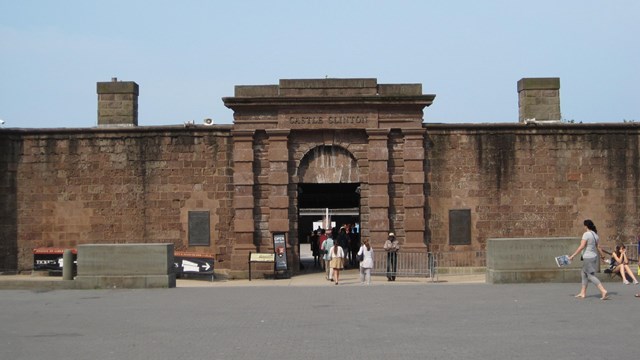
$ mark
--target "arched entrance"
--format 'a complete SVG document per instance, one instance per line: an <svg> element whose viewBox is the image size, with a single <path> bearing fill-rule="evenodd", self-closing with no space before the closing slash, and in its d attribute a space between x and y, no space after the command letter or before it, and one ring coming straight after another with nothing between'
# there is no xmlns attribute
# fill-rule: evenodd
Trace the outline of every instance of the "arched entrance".
<svg viewBox="0 0 640 360"><path fill-rule="evenodd" d="M359 233L371 241L372 247L381 248L390 230L397 233L404 249L424 247L425 221L425 129L422 124L423 108L431 104L435 95L424 95L420 84L378 84L376 79L283 79L276 85L236 86L235 97L224 98L224 104L235 112L232 133L232 173L233 189L229 246L221 246L220 251L230 252L230 271L241 276L248 266L246 258L250 252L270 252L273 233L286 233L291 254L291 268L295 273L298 245L306 242L306 233L313 230L313 218L320 220L329 213L336 225L347 222L362 223Z"/></svg>
<svg viewBox="0 0 640 360"><path fill-rule="evenodd" d="M313 230L323 229L328 232L333 229L337 230L344 225L348 225L350 238L357 242L360 231L360 176L357 161L351 153L342 147L334 145L322 145L314 148L306 154L301 161L298 170L298 237L303 246L312 247L308 240ZM304 257L304 251L300 251L301 263L306 270L312 267L318 267L313 260Z"/></svg>

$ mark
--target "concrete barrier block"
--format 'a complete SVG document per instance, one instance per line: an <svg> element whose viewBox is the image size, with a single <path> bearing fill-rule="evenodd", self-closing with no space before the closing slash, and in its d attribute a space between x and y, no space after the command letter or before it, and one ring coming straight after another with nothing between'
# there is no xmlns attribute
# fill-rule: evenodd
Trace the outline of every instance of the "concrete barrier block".
<svg viewBox="0 0 640 360"><path fill-rule="evenodd" d="M572 253L579 246L580 238L576 237L560 237L556 238L500 238L487 240L487 267L486 282L491 283L528 283L551 282L579 282L582 263L574 260L570 265L562 268L558 267L555 261L555 257Z"/></svg>
<svg viewBox="0 0 640 360"><path fill-rule="evenodd" d="M176 278L175 274L171 274L167 275L156 275L134 276L77 276L75 280L78 284L77 288L82 289L107 289L124 288L128 289L143 288L172 288L176 287Z"/></svg>
<svg viewBox="0 0 640 360"><path fill-rule="evenodd" d="M78 275L76 279L80 288L88 289L97 288L167 288L176 286L176 278L174 272L173 257L174 251L173 244L87 244L78 246Z"/></svg>
<svg viewBox="0 0 640 360"><path fill-rule="evenodd" d="M173 271L173 244L87 244L78 246L78 276L84 276L97 275L101 276L110 275L167 275Z"/></svg>

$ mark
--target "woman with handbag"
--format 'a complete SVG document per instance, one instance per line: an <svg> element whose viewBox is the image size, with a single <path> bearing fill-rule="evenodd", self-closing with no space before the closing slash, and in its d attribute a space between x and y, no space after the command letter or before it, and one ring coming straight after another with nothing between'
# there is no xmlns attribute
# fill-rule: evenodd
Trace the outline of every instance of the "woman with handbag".
<svg viewBox="0 0 640 360"><path fill-rule="evenodd" d="M339 246L337 240L333 245L333 246L329 251L330 265L333 270L333 280L335 281L335 285L338 285L339 281L339 275L340 271L344 266L344 251L341 246Z"/></svg>
<svg viewBox="0 0 640 360"><path fill-rule="evenodd" d="M360 262L360 281L363 286L366 279L366 284L370 286L371 280L371 273L373 266L373 250L370 244L368 239L364 239L363 244L360 248L357 254L358 259Z"/></svg>
<svg viewBox="0 0 640 360"><path fill-rule="evenodd" d="M583 266L581 273L582 281L581 291L574 297L579 298L585 298L588 282L591 282L596 285L601 293L601 300L609 300L607 291L603 286L600 281L595 275L598 263L598 252L604 258L604 254L599 244L599 239L595 225L591 220L588 219L583 222L586 231L583 234L580 245L573 254L569 257L571 260L584 249L584 252L582 256Z"/></svg>

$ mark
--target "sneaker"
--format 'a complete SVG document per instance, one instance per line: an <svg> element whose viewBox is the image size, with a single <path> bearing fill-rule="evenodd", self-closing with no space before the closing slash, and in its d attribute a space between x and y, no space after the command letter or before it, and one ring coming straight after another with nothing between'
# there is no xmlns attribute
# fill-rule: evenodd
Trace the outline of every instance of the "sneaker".
<svg viewBox="0 0 640 360"><path fill-rule="evenodd" d="M628 285L630 284L629 281L625 280L624 279L623 284Z"/></svg>
<svg viewBox="0 0 640 360"><path fill-rule="evenodd" d="M634 285L638 285L640 283L638 281L634 281L633 283Z"/></svg>

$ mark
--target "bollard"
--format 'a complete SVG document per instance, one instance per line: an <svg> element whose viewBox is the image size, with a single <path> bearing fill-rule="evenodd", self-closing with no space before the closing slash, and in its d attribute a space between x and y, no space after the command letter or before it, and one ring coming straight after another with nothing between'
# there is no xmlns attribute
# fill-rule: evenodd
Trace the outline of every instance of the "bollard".
<svg viewBox="0 0 640 360"><path fill-rule="evenodd" d="M63 280L73 280L73 257L72 252L70 249L66 249L63 253Z"/></svg>

